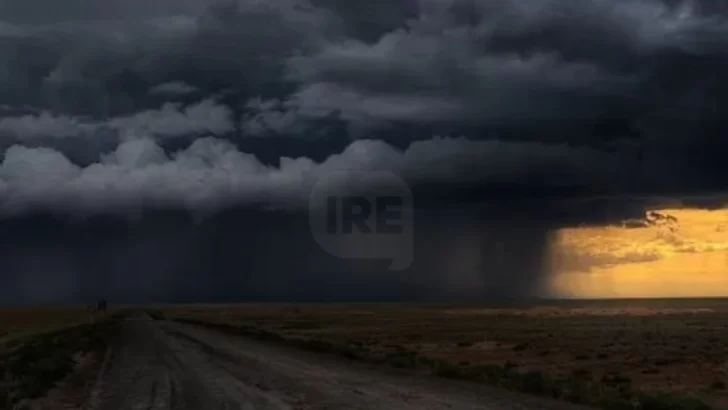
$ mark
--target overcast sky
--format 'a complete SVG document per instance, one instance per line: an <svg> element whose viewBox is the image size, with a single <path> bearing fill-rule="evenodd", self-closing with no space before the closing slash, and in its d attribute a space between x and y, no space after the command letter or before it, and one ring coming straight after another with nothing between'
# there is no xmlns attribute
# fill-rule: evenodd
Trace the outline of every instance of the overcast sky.
<svg viewBox="0 0 728 410"><path fill-rule="evenodd" d="M0 0L0 211L8 221L32 211L50 211L77 215L134 212L150 207L208 212L238 206L305 206L312 185L339 169L387 170L402 176L418 194L459 206L467 198L495 200L546 196L554 197L712 194L727 189L728 73L728 0L379 0L362 3L328 0ZM541 217L545 227L536 235L541 242L552 225L595 218L583 211Z"/></svg>
<svg viewBox="0 0 728 410"><path fill-rule="evenodd" d="M722 189L726 180L724 132L728 92L728 18L726 1L598 0L575 1L535 0L504 1L452 0L377 1L366 7L327 0L222 1L118 0L70 0L62 5L46 0L0 2L0 138L6 157L0 168L0 193L16 207L26 199L36 204L44 186L79 206L85 207L100 183L106 185L121 202L158 194L145 189L145 178L155 178L156 167L176 167L157 183L178 184L200 165L217 175L223 165L214 160L203 165L176 160L175 151L197 152L195 138L216 138L216 145L255 163L256 149L268 153L265 173L300 174L309 167L279 168L274 154L307 158L309 151L286 148L302 138L316 148L316 163L352 144L376 163L380 157L390 167L445 168L464 159L457 151L476 152L464 160L476 161L481 183L493 178L519 182L533 173L545 173L540 185L586 185L606 191L693 191ZM119 172L105 156L132 147L138 153L157 151ZM427 140L437 136L466 138L457 140L439 139L388 157L390 149L374 142L352 142L358 139L382 139L402 150L413 140ZM509 161L493 161L507 149ZM281 186L270 186L266 190L287 190L285 179ZM233 190L246 190L240 178ZM563 172L549 172L555 165L564 168ZM433 155L444 150L454 155Z"/></svg>

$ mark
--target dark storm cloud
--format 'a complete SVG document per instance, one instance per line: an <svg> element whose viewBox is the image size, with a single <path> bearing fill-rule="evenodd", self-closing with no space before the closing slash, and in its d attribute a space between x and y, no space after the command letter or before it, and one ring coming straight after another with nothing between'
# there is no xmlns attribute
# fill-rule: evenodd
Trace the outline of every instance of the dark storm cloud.
<svg viewBox="0 0 728 410"><path fill-rule="evenodd" d="M85 135L90 133L94 133L96 129L96 125L87 121L85 122L81 119L64 115L54 115L46 111L39 114L28 114L21 116L11 116L0 119L0 133L5 136L19 140L47 137L64 137Z"/></svg>
<svg viewBox="0 0 728 410"><path fill-rule="evenodd" d="M319 162L306 158L282 158L278 166L266 165L223 139L206 138L170 155L151 139L128 139L99 161L83 167L73 164L63 154L50 148L9 148L0 167L0 211L0 247L13 256L0 262L6 277L42 277L36 261L60 261L43 272L65 286L43 293L21 287L22 281L6 286L14 293L0 296L13 301L64 301L93 299L100 293L120 302L175 301L296 300L300 301L405 300L433 301L452 300L506 300L548 295L545 263L549 233L556 227L588 221L599 224L640 217L644 204L581 199L582 203L563 203L560 196L607 185L620 178L619 168L625 162L616 155L588 149L529 142L471 141L460 139L438 139L416 142L403 151L378 140L358 140L339 153ZM305 211L312 187L335 172L352 170L358 179L369 170L387 170L406 179L414 191L416 210L411 240L414 249L412 265L401 273L388 270L389 260L343 260L327 253L313 238ZM286 206L287 211L253 210L242 205ZM352 190L363 187L354 177L347 187ZM67 212L79 218L65 219ZM117 211L122 217L105 215ZM476 188L484 180L488 185Z"/></svg>
<svg viewBox="0 0 728 410"><path fill-rule="evenodd" d="M150 94L175 95L184 95L196 92L198 88L183 82L169 82L155 86L150 89Z"/></svg>
<svg viewBox="0 0 728 410"><path fill-rule="evenodd" d="M100 138L105 133L111 132L118 136L181 137L192 135L211 135L228 133L235 129L232 111L226 106L220 104L211 98L187 105L169 102L158 108L141 111L132 114L101 120L57 114L47 111L19 116L8 116L0 119L0 135L22 142L48 138L64 138L83 137L91 140Z"/></svg>
<svg viewBox="0 0 728 410"><path fill-rule="evenodd" d="M506 140L540 140L555 144L584 145L612 151L629 162L630 155L642 162L642 167L625 166L633 175L625 189L685 190L721 187L723 118L726 96L725 65L726 12L721 2L597 0L567 2L547 0L497 1L433 0L373 3L364 8L344 2L283 0L268 2L246 1L111 1L101 6L89 0L72 0L61 7L43 0L2 4L0 31L0 98L3 105L0 134L6 141L52 140L56 137L108 138L107 132L163 137L209 134L227 138L254 136L383 138L389 141L423 139L440 134ZM197 101L163 102L154 90L188 91L191 84L198 89ZM74 157L73 144L55 141L52 147ZM25 106L35 107L32 113L19 109Z"/></svg>
<svg viewBox="0 0 728 410"><path fill-rule="evenodd" d="M101 125L124 134L158 136L164 137L185 136L191 134L221 135L233 131L232 113L229 108L210 99L186 106L175 103L166 103L160 108L138 112L132 115L114 118Z"/></svg>
<svg viewBox="0 0 728 410"><path fill-rule="evenodd" d="M70 0L61 4L46 0L31 0L20 3L12 2L0 2L0 13L5 21L17 24L38 25L49 25L67 22L102 21L113 21L183 14L198 11L205 7L208 2L199 0L111 0L100 3L89 0Z"/></svg>
<svg viewBox="0 0 728 410"><path fill-rule="evenodd" d="M550 119L561 121L593 120L600 117L642 115L642 110L658 110L685 92L711 94L714 81L697 73L722 67L719 57L725 48L726 19L720 15L704 16L688 5L670 7L660 2L604 1L570 2L536 1L505 2L423 1L417 18L371 42L352 40L331 42L315 52L293 57L287 61L287 75L300 86L286 103L304 117L328 115L335 112L347 119L369 123L379 121L465 121L483 124ZM688 61L709 65L687 69ZM688 69L687 77L679 78L675 72ZM708 100L695 103L709 104Z"/></svg>
<svg viewBox="0 0 728 410"><path fill-rule="evenodd" d="M424 15L421 20L411 23L408 30L399 30L386 34L373 44L353 41L341 44L332 44L315 54L295 57L288 62L289 77L304 85L291 97L290 104L304 115L318 116L337 111L343 118L366 123L380 121L434 122L441 121L491 122L504 120L515 121L532 120L539 117L563 116L567 109L569 117L581 117L582 113L577 112L579 97L591 97L592 101L609 99L614 92L624 87L629 79L612 75L591 62L571 62L562 60L558 54L544 50L530 55L488 53L478 47L477 31L443 21L430 21Z"/></svg>
<svg viewBox="0 0 728 410"><path fill-rule="evenodd" d="M151 137L209 133L224 138L274 136L317 138L324 136L413 140L440 134L511 140L538 140L556 144L584 145L638 157L644 165L634 173L635 188L659 190L717 189L724 179L722 139L728 90L725 82L727 18L721 3L665 1L597 0L567 2L547 0L500 1L430 0L374 3L366 12L357 6L321 0L310 3L302 0L257 1L113 2L103 8L90 1L75 1L62 11L50 13L36 0L34 6L5 6L0 31L0 53L8 56L0 64L0 98L6 107L34 106L36 113L4 114L0 134L15 140L40 137L79 136L97 139L96 129L149 133ZM194 83L196 100L160 105L158 90L168 89L182 98ZM187 106L199 103L198 111Z"/></svg>
<svg viewBox="0 0 728 410"><path fill-rule="evenodd" d="M651 200L623 196L627 193L674 195L725 190L728 173L725 138L728 101L728 2L712 0L425 0L354 2L323 0L66 0L0 1L0 202L3 258L6 289L34 300L70 299L107 289L125 297L193 298L198 292L217 300L245 292L248 297L322 299L329 289L344 298L456 297L466 295L530 295L543 290L543 259L551 231L559 226L608 223L643 218ZM303 207L312 185L339 169L391 170L409 182L422 208L413 269L392 277L381 265L332 260L316 246L300 220L267 213L234 217L235 208L253 205ZM88 223L31 217L33 211L68 212L78 215L134 210L142 220L92 218ZM55 293L39 295L27 286L51 266L57 267L57 281L68 284ZM212 219L197 225L183 212L145 214L150 209L185 209ZM713 208L721 200L708 196L690 203ZM231 277L230 266L246 266L247 275ZM126 273L134 271L140 275L127 282ZM25 283L11 279L28 273ZM207 211L225 209L219 218Z"/></svg>
<svg viewBox="0 0 728 410"><path fill-rule="evenodd" d="M7 150L0 167L0 211L11 213L38 210L62 209L69 212L138 211L146 207L182 207L192 210L213 210L238 204L245 205L283 206L305 210L313 186L337 172L365 173L369 171L389 171L415 188L425 184L445 186L455 181L466 186L486 181L506 186L517 184L523 189L570 189L576 190L619 182L620 157L591 150L543 144L494 141L470 141L463 139L438 139L416 142L403 151L377 140L361 140L353 143L341 152L318 163L306 157L282 158L278 166L265 165L254 155L239 151L233 144L225 140L212 138L197 139L187 148L168 154L150 138L129 138L97 162L84 166L76 165L62 153L51 148L14 146Z"/></svg>
<svg viewBox="0 0 728 410"><path fill-rule="evenodd" d="M365 12L338 2L273 1L188 2L177 7L158 0L145 7L133 2L110 5L109 10L83 2L49 21L47 12L39 12L35 22L29 9L8 10L3 39L9 51L28 44L38 49L29 56L16 55L16 62L5 68L8 78L20 79L44 103L97 113L102 104L109 110L131 111L144 107L144 91L163 82L192 82L207 90L234 88L242 100L280 98L303 120L338 113L345 119L368 123L399 121L466 121L483 124L552 118L589 119L605 115L636 115L655 110L688 93L708 92L717 79L696 74L708 70L719 77L726 26L724 14L701 12L699 2L669 5L659 1L608 1L559 2L544 0L483 2L458 0L424 0L417 2L377 3ZM99 94L109 101L99 104ZM121 18L107 21L112 14Z"/></svg>

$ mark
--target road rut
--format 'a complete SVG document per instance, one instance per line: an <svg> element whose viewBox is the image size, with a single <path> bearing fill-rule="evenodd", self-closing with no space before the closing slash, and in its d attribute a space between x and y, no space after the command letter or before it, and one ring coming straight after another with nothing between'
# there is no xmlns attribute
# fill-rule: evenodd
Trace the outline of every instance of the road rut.
<svg viewBox="0 0 728 410"><path fill-rule="evenodd" d="M83 410L175 410L362 409L409 410L472 409L495 410L579 409L567 404L472 384L385 373L369 367L323 355L297 351L239 337L192 325L141 317L124 321L121 334L110 347L110 355Z"/></svg>

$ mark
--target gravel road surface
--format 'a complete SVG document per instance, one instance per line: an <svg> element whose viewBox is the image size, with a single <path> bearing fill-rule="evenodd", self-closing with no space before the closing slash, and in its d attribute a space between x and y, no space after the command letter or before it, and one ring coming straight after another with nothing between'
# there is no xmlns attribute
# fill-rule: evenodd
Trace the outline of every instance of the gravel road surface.
<svg viewBox="0 0 728 410"><path fill-rule="evenodd" d="M167 321L155 321L145 316L124 321L121 335L110 348L106 361L83 410L203 410L334 409L432 410L447 409L525 410L544 409L579 409L567 404L472 384L415 376L407 376L383 372L368 366L326 355L302 352L226 334L197 326Z"/></svg>

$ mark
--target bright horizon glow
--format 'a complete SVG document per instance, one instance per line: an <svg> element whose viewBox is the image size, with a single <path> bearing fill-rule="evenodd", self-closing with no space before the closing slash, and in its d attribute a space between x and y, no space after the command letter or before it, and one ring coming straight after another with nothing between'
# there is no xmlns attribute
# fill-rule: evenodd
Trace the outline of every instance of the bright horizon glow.
<svg viewBox="0 0 728 410"><path fill-rule="evenodd" d="M554 296L568 298L647 298L720 297L728 296L728 209L710 210L686 209L657 209L660 215L674 217L662 219L650 226L629 228L624 226L584 227L561 229L554 234L550 252L550 268L554 273L550 285Z"/></svg>

